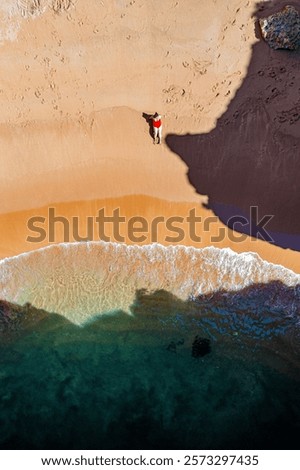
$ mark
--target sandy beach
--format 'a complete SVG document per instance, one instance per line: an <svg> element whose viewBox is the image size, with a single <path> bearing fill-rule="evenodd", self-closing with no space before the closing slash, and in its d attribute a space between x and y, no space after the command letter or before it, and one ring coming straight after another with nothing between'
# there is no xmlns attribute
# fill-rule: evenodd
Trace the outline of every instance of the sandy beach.
<svg viewBox="0 0 300 470"><path fill-rule="evenodd" d="M159 468L165 465L266 465L267 453L255 449L296 449L299 445L300 407L300 200L299 195L300 149L299 50L274 50L262 36L259 21L286 6L286 0L66 0L0 0L0 425L0 449L11 450L2 468L23 468L23 454L15 450L30 450L29 459L40 458L43 465L65 465L68 449L74 450L68 465L99 465L99 457L116 465L140 465L131 457L140 456L141 464ZM164 129L161 145L153 145L151 116L160 113ZM217 449L205 455L191 455L191 449ZM297 12L288 8L298 26ZM288 2L299 10L299 0ZM296 33L292 45L300 40ZM268 20L262 28L268 32Z"/></svg>
<svg viewBox="0 0 300 470"><path fill-rule="evenodd" d="M213 130L244 82L255 44L262 40L257 37L254 14L259 9L255 1L237 0L229 5L220 0L208 2L167 0L160 4L155 1L136 0L56 2L46 0L39 5L29 0L17 2L10 0L0 7L0 19L6 24L1 37L0 141L1 149L1 215L0 257L5 258L49 245L48 237L41 243L26 242L31 233L26 224L31 217L46 217L50 207L66 218L78 217L80 233L84 234L87 216L95 216L100 208L106 207L108 213L119 207L124 217L143 216L150 222L155 217L185 217L192 208L203 218L215 216L207 206L206 192L195 189L187 177L188 165L165 144L154 146L143 113L150 114L158 110L163 115L164 135L208 134ZM266 242L246 237L236 243L225 224L217 220L209 231L201 232L201 242L194 242L185 230L184 245L228 247L237 252L253 251L264 259L300 272L300 256L298 252L278 247ZM223 239L215 243L210 239L222 229L224 233ZM158 242L165 244L165 229L161 227ZM55 242L67 241L58 228ZM144 244L154 241L147 237ZM93 240L100 239L95 232ZM125 233L126 243L131 243Z"/></svg>

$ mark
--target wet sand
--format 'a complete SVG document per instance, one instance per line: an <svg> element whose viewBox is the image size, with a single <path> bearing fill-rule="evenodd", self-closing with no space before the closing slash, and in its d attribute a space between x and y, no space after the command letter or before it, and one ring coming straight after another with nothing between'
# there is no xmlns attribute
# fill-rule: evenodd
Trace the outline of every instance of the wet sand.
<svg viewBox="0 0 300 470"><path fill-rule="evenodd" d="M40 208L8 214L0 215L0 226L6 228L1 238L0 255L3 258L42 248L49 245L65 242L74 242L90 237L91 240L100 241L99 224L95 221L103 208L105 217L112 217L114 210L119 209L120 217L125 217L125 221L119 224L119 229L114 233L113 224L109 222L104 224L104 240L129 244L145 245L154 242L164 245L183 245L201 248L208 246L219 248L227 247L238 253L249 252L255 252L263 259L269 262L282 265L294 271L299 273L300 259L300 254L289 250L284 250L268 243L246 235L234 232L225 226L212 212L197 202L193 203L188 202L184 203L169 201L141 195L114 198L54 204ZM144 218L147 222L143 232L128 232L129 220L137 216ZM178 240L179 233L168 229L167 222L171 217L179 217L182 221L174 221L174 227L178 227L183 230L184 236ZM53 210L53 217L65 217L67 226L58 221L51 225L55 228L50 232L49 227L49 210ZM45 221L35 223L35 231L29 229L28 221L35 217L41 217ZM195 233L192 232L192 224L187 221L192 212L200 220L195 222ZM37 240L42 233L37 231L36 227L42 228L46 236L43 241L25 241L30 237ZM163 221L156 224L152 221L158 217L162 217ZM135 227L143 229L141 223L135 222ZM78 225L73 221L74 217L78 217ZM88 223L88 218L93 218L93 224ZM205 196L201 199L205 203ZM49 240L51 233L53 238Z"/></svg>

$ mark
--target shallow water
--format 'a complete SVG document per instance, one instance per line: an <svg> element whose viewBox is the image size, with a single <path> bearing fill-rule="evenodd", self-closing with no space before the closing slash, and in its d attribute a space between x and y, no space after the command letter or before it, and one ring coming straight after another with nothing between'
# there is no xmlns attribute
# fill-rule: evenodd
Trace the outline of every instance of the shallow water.
<svg viewBox="0 0 300 470"><path fill-rule="evenodd" d="M225 292L184 301L163 290L151 293L141 290L136 293L130 316L122 311L101 315L81 327L73 324L64 317L39 311L29 307L18 320L2 322L2 339L0 351L0 448L81 449L234 449L297 448L300 425L300 349L298 320L300 300L299 287L289 288L280 283L273 283L266 286L258 285L235 293ZM210 340L211 352L201 357L192 357L192 346L196 335Z"/></svg>
<svg viewBox="0 0 300 470"><path fill-rule="evenodd" d="M76 324L82 324L102 312L121 309L129 313L137 290L146 289L152 292L163 289L184 300L220 290L235 291L254 284L280 281L288 286L294 286L300 283L300 276L281 266L265 262L255 253L238 254L229 249L219 249L212 247L200 249L182 246L164 246L157 244L143 246L98 242L53 245L46 248L0 261L0 299L22 304L29 302L36 307L61 314Z"/></svg>

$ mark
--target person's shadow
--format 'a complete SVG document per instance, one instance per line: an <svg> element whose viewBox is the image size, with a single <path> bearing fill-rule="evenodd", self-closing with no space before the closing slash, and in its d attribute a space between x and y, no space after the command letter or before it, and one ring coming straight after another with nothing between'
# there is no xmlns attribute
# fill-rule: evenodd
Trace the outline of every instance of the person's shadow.
<svg viewBox="0 0 300 470"><path fill-rule="evenodd" d="M228 226L238 231L267 241L282 247L300 251L300 199L299 195L300 177L300 104L299 94L300 53L283 50L272 50L259 35L259 41L254 45L247 75L225 113L218 119L216 127L208 134L184 135L169 134L165 139L169 148L181 157L188 167L188 178L199 194L208 195L208 207ZM278 11L287 2L279 0L259 3L256 14L258 19ZM268 215L274 217L261 220ZM288 2L296 7L295 2Z"/></svg>
<svg viewBox="0 0 300 470"><path fill-rule="evenodd" d="M152 121L151 116L152 118L152 114L142 113L142 117L144 118L147 123L149 127L149 134L152 140L154 137Z"/></svg>

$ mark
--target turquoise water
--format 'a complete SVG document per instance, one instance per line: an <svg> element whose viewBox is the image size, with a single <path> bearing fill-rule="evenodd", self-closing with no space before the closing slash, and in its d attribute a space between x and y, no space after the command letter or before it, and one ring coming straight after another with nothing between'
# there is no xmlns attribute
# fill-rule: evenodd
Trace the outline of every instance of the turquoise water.
<svg viewBox="0 0 300 470"><path fill-rule="evenodd" d="M300 428L300 361L298 336L299 289L276 284L266 286L257 286L234 294L225 292L184 302L164 291L148 294L142 290L137 293L131 316L122 312L113 312L94 319L82 327L75 326L59 315L41 313L30 308L21 320L2 321L7 313L2 309L0 360L0 447L11 449L234 449L297 448ZM192 346L196 336L209 340L211 351L201 357L192 357Z"/></svg>

